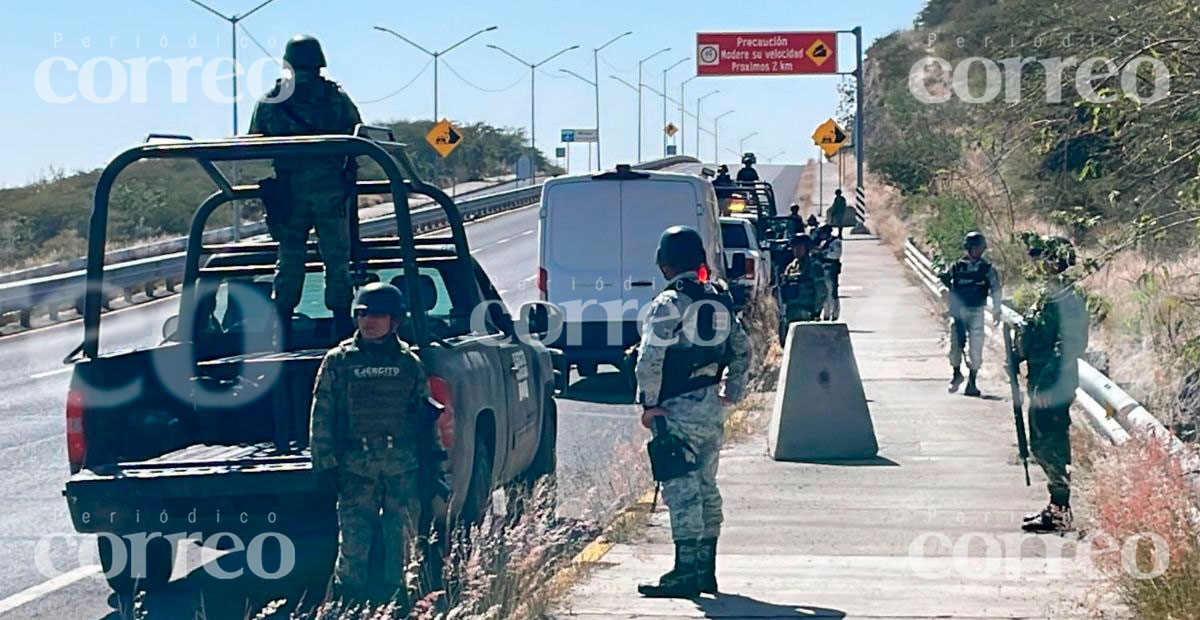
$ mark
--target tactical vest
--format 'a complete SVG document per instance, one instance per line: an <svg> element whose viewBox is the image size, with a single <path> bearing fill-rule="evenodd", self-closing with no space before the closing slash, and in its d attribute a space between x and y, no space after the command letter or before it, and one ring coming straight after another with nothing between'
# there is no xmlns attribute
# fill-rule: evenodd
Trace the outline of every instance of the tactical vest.
<svg viewBox="0 0 1200 620"><path fill-rule="evenodd" d="M319 76L294 83L295 90L289 97L278 102L261 104L271 106L270 121L264 129L268 136L292 136L347 133L352 130L350 119L344 117L340 100L342 96L336 83ZM286 158L275 161L276 170L302 171L309 175L324 171L326 176L339 177L346 164L346 157L312 157L308 158ZM278 81L269 96L277 97L282 84Z"/></svg>
<svg viewBox="0 0 1200 620"><path fill-rule="evenodd" d="M981 260L977 269L968 269L968 263L964 260L959 260L953 266L951 272L951 291L962 305L969 308L979 308L986 304L990 288L989 276L992 268L989 262Z"/></svg>
<svg viewBox="0 0 1200 620"><path fill-rule="evenodd" d="M729 336L736 320L733 310L733 298L725 291L711 292L696 280L682 279L671 283L666 290L676 290L692 300L692 307L687 310L675 331L677 343L667 348L663 366L663 376L658 399L660 403L670 398L717 384L732 355ZM714 364L719 364L716 375L695 375L698 371ZM709 344L694 344L691 340L693 334L698 341ZM716 342L719 334L726 334Z"/></svg>
<svg viewBox="0 0 1200 620"><path fill-rule="evenodd" d="M350 449L375 448L382 442L398 446L413 446L416 441L415 412L408 411L408 405L412 401L416 384L416 376L409 360L397 359L352 365L348 370L347 386L348 398L348 432L346 438L346 447Z"/></svg>
<svg viewBox="0 0 1200 620"><path fill-rule="evenodd" d="M804 271L797 273L787 273L791 266L795 261L787 266L780 278L780 291L782 299L785 305L798 305L814 309L816 305L816 280L810 272L815 264L811 262L819 259L810 256L805 264Z"/></svg>

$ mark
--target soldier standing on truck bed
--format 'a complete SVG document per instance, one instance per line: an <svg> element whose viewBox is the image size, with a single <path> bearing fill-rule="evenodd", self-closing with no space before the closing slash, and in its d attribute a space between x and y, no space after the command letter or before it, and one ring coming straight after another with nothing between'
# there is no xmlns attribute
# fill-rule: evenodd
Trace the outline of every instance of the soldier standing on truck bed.
<svg viewBox="0 0 1200 620"><path fill-rule="evenodd" d="M675 553L674 567L654 584L639 584L639 594L654 598L694 598L702 592L716 594L718 589L715 573L716 551L723 515L716 480L723 430L722 403L734 403L743 397L750 361L749 339L736 319L729 294L699 280L698 269L707 260L703 242L694 228L675 226L663 231L655 259L668 284L651 303L643 329L635 371L644 427L654 427L650 450L653 477L662 483L662 493L669 510Z"/></svg>
<svg viewBox="0 0 1200 620"><path fill-rule="evenodd" d="M354 160L342 157L281 158L274 162L275 177L261 182L269 232L279 245L274 284L274 301L281 320L285 343L289 334L292 314L300 299L304 280L309 231L315 227L321 256L325 266L325 305L333 312L334 332L339 339L348 336L354 327L350 314L352 291L349 271L350 245L347 212L349 199L354 195L347 190L355 183ZM255 109L250 128L251 133L269 136L287 136L329 134L350 134L361 121L358 109L341 87L319 74L326 62L320 43L314 37L298 35L288 41L283 58L292 68L293 76L281 78ZM294 89L290 96L274 102L288 86Z"/></svg>
<svg viewBox="0 0 1200 620"><path fill-rule="evenodd" d="M448 483L442 464L445 456L435 433L436 409L430 403L426 375L418 358L397 334L405 313L403 296L395 286L376 282L361 288L354 304L358 332L327 353L318 372L311 413L310 441L314 471L336 473L338 501L339 545L334 574L335 595L351 600L402 600L416 593L415 576L404 574L409 557L408 542L418 533L423 499L432 494L448 495ZM376 598L368 584L370 550L375 529L382 530L383 567L382 584L385 590Z"/></svg>

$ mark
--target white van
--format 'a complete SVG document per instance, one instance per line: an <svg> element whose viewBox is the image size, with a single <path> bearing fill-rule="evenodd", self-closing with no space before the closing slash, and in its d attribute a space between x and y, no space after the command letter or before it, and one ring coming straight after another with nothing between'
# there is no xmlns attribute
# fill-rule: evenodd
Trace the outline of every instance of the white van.
<svg viewBox="0 0 1200 620"><path fill-rule="evenodd" d="M639 339L638 315L667 284L655 262L657 244L664 229L677 225L693 226L704 240L710 269L721 279L725 274L716 196L710 181L694 175L668 172L635 170L620 164L615 170L598 174L555 178L544 184L540 207L538 283L541 299L560 307L564 330L551 346L564 350L568 365L575 364L583 377L595 373L598 363L619 365L627 348Z"/></svg>

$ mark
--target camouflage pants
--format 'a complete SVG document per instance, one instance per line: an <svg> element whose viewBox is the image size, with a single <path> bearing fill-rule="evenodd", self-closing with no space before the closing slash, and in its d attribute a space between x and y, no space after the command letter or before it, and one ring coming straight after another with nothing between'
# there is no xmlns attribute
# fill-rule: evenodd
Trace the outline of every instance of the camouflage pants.
<svg viewBox="0 0 1200 620"><path fill-rule="evenodd" d="M669 510L673 541L686 541L718 537L723 520L721 496L716 481L724 429L715 387L687 393L663 403L662 407L669 412L665 419L668 431L684 440L696 453L697 469L682 477L662 482L662 496Z"/></svg>
<svg viewBox="0 0 1200 620"><path fill-rule="evenodd" d="M276 306L285 309L294 309L300 301L304 281L309 231L316 229L319 251L325 266L325 304L331 311L349 313L352 295L349 271L350 245L345 196L339 187L331 192L326 186L315 192L307 185L292 183L293 209L287 221L272 226L270 232L279 245L274 284L274 295Z"/></svg>
<svg viewBox="0 0 1200 620"><path fill-rule="evenodd" d="M1070 476L1071 448L1069 436L1070 419L1069 414L1070 405L1050 407L1031 406L1029 414L1030 418L1030 443L1031 451L1046 475L1051 502L1057 505L1069 505L1070 497Z"/></svg>
<svg viewBox="0 0 1200 620"><path fill-rule="evenodd" d="M978 308L966 308L958 310L952 320L949 360L952 367L959 368L962 362L964 346L969 345L968 369L979 371L982 364L985 335L985 312L983 307Z"/></svg>
<svg viewBox="0 0 1200 620"><path fill-rule="evenodd" d="M807 322L819 319L820 310L811 308L810 306L797 304L786 304L784 312L781 317L779 336L780 345L785 346L790 323L795 322Z"/></svg>
<svg viewBox="0 0 1200 620"><path fill-rule="evenodd" d="M339 471L338 492L339 547L333 577L346 597L363 599L369 594L370 574L370 554L374 534L378 529L382 534L383 568L381 577L388 596L394 595L398 590L402 596L414 584L405 571L408 560L409 541L415 536L421 509L417 475L410 462L399 462L362 452L344 455Z"/></svg>

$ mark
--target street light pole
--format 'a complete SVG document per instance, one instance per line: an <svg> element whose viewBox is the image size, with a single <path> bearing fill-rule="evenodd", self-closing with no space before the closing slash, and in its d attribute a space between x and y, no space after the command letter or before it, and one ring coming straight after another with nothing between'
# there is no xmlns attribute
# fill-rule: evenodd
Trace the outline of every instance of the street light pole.
<svg viewBox="0 0 1200 620"><path fill-rule="evenodd" d="M536 145L535 136L536 132L535 101L535 76L537 68L547 63L561 55L567 52L578 48L580 45L574 45L563 49L553 54L539 62L531 63L524 60L500 46L489 44L486 46L506 55L529 68L531 72L531 113L530 136L531 149L536 152Z"/></svg>
<svg viewBox="0 0 1200 620"><path fill-rule="evenodd" d="M680 141L681 142L679 154L686 154L686 131L685 131L687 112L685 106L685 85L700 76L694 75L681 82L680 87L680 97L679 99L681 108Z"/></svg>
<svg viewBox="0 0 1200 620"><path fill-rule="evenodd" d="M595 96L595 115L596 143L596 165L597 169L603 169L603 164L601 159L600 132L600 96L598 70L598 55L600 51L624 37L632 34L632 31L626 31L598 47L593 49L593 79L590 83L594 86Z"/></svg>
<svg viewBox="0 0 1200 620"><path fill-rule="evenodd" d="M593 87L594 90L598 90L598 85L590 80L575 72L564 68L560 68L560 71L576 78ZM592 169L591 163L592 159L592 150L589 145L588 152L588 170ZM598 134L596 137L597 145L599 140ZM570 145L568 144L567 148L569 154ZM602 166L597 165L597 169Z"/></svg>
<svg viewBox="0 0 1200 620"><path fill-rule="evenodd" d="M661 54L670 51L671 47L666 47L638 61L638 100L637 137L637 163L643 162L642 155L642 93L643 67L644 63Z"/></svg>
<svg viewBox="0 0 1200 620"><path fill-rule="evenodd" d="M773 163L774 159L786 154L786 150L784 150L767 157L768 163Z"/></svg>
<svg viewBox="0 0 1200 620"><path fill-rule="evenodd" d="M232 87L232 135L236 137L239 133L238 106L237 34L237 24L276 0L266 0L243 15L232 14L227 16L198 0L189 0L193 3L220 18L230 23L231 31L232 60L234 68ZM233 201L233 241L241 241L241 202ZM233 181L236 186L238 182L238 165L236 161L232 164L233 170Z"/></svg>
<svg viewBox="0 0 1200 620"><path fill-rule="evenodd" d="M739 156L745 153L744 144L745 141L759 133L757 130L739 140Z"/></svg>
<svg viewBox="0 0 1200 620"><path fill-rule="evenodd" d="M714 125L714 129L713 133L714 139L714 164L719 160L719 121L724 117L735 112L731 109L715 117L713 121Z"/></svg>
<svg viewBox="0 0 1200 620"><path fill-rule="evenodd" d="M719 90L714 90L705 95L702 96L697 99L696 112L697 125L696 134L696 142L695 153L697 158L700 159L700 131L701 105L703 100L720 92Z"/></svg>
<svg viewBox="0 0 1200 620"><path fill-rule="evenodd" d="M374 29L394 36L432 57L434 68L433 78L434 82L433 96L434 104L433 121L437 123L439 119L438 96L438 79L440 57L472 39L484 33L496 30L498 26L492 26L481 29L440 51L432 51L425 48L391 29L375 25Z"/></svg>
<svg viewBox="0 0 1200 620"><path fill-rule="evenodd" d="M667 90L667 75L670 70L690 59L690 57L685 57L664 69L662 73L663 75L662 97L663 101L663 116L662 120L663 136L663 157L667 157L667 146L668 138L665 130L668 122L667 117L668 109L666 92Z"/></svg>

